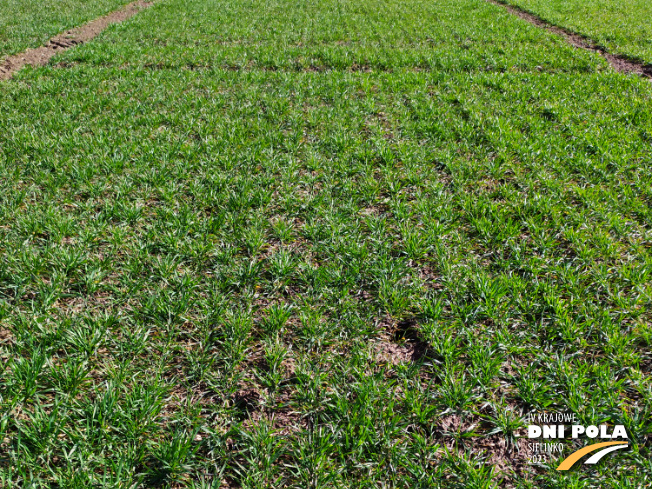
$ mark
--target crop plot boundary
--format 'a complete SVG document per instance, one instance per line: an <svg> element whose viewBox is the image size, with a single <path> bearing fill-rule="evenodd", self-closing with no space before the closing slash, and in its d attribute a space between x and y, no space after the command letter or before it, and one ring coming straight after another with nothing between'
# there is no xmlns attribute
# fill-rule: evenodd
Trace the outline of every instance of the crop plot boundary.
<svg viewBox="0 0 652 489"><path fill-rule="evenodd" d="M33 66L43 66L53 57L57 54L80 44L88 42L96 37L111 25L125 21L144 9L148 8L153 5L154 1L137 0L119 9L82 25L66 31L53 37L43 46L33 49L28 49L21 53L7 57L0 65L0 80L10 79L15 72L28 65Z"/></svg>
<svg viewBox="0 0 652 489"><path fill-rule="evenodd" d="M568 43L577 48L593 51L601 55L610 65L616 72L637 74L645 78L652 79L652 65L635 61L625 56L608 53L605 49L597 44L587 37L550 23L542 18L519 7L506 3L502 0L487 0L488 2L502 7L508 11L531 24L563 37Z"/></svg>

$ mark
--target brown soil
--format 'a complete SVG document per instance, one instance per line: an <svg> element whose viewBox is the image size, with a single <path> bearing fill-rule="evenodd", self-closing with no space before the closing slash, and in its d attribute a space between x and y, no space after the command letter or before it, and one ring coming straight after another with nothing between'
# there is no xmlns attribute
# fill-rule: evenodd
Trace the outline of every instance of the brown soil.
<svg viewBox="0 0 652 489"><path fill-rule="evenodd" d="M241 390L235 394L233 399L234 405L246 415L250 414L254 411L258 409L260 402L261 397L259 393L254 389L248 389L246 390Z"/></svg>
<svg viewBox="0 0 652 489"><path fill-rule="evenodd" d="M0 326L0 344L7 342L8 343L12 342L13 335L12 334L9 330L4 328Z"/></svg>
<svg viewBox="0 0 652 489"><path fill-rule="evenodd" d="M82 26L67 31L54 37L44 46L34 49L29 49L21 53L9 57L0 64L0 80L7 80L18 70L26 65L35 66L45 65L55 55L77 45L90 41L112 24L123 22L142 10L151 6L155 2L140 0L136 0L119 10L94 20Z"/></svg>
<svg viewBox="0 0 652 489"><path fill-rule="evenodd" d="M536 470L527 460L533 455L528 447L528 442L524 430L520 430L519 436L514 443L508 443L502 433L486 436L481 433L486 430L480 427L481 419L476 416L469 419L463 419L455 414L442 417L438 423L438 435L448 451L461 454L465 449L470 451L477 455L481 454L486 458L486 462L497 470L498 474L507 475L511 473L523 476L528 473L532 473ZM465 433L469 434L475 432L476 436L465 438L463 442L459 444L452 435L459 433ZM514 487L510 484L505 487Z"/></svg>
<svg viewBox="0 0 652 489"><path fill-rule="evenodd" d="M417 321L412 319L396 322L389 318L383 318L378 321L377 326L380 331L378 340L371 344L375 355L374 359L377 363L397 365L402 363L417 362L428 355L428 344L422 340L419 334L419 326Z"/></svg>
<svg viewBox="0 0 652 489"><path fill-rule="evenodd" d="M564 38L568 43L577 48L593 51L604 57L615 71L623 73L632 73L637 74L646 78L652 78L652 65L638 62L621 55L616 55L608 53L601 47L588 38L563 28L551 24L537 16L526 11L518 7L506 4L500 0L487 0L488 2L502 7L511 13L538 27L545 29L558 35Z"/></svg>
<svg viewBox="0 0 652 489"><path fill-rule="evenodd" d="M418 360L422 355L417 346L412 344L400 345L386 341L379 341L373 345L376 355L375 361L379 363L396 365Z"/></svg>

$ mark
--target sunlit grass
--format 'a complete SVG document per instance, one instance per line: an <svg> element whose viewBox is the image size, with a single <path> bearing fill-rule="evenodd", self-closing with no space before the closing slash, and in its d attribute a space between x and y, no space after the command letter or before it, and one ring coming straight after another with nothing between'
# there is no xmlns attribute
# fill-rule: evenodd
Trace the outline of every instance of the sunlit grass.
<svg viewBox="0 0 652 489"><path fill-rule="evenodd" d="M0 60L8 55L41 45L54 35L105 14L129 2L128 0L3 0L0 4Z"/></svg>
<svg viewBox="0 0 652 489"><path fill-rule="evenodd" d="M555 24L591 38L610 52L628 56L652 64L652 27L649 21L652 16L652 3L646 0L506 0L506 2L523 8Z"/></svg>
<svg viewBox="0 0 652 489"><path fill-rule="evenodd" d="M46 68L26 69L0 87L0 422L0 475L3 486L146 487L345 487L619 487L646 484L650 474L650 240L652 89L644 79L613 73L599 56L578 51L484 1L321 3L168 0L107 31L99 40L69 51ZM516 449L526 413L543 409L576 413L581 420L625 424L635 449L568 475L527 464L527 454Z"/></svg>

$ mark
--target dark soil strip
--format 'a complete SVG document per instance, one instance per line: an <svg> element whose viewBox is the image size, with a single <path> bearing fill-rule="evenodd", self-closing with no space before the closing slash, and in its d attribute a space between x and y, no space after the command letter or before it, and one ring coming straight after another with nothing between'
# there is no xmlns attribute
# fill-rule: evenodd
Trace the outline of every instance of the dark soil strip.
<svg viewBox="0 0 652 489"><path fill-rule="evenodd" d="M37 66L45 65L53 56L74 46L90 41L111 25L125 21L140 11L153 5L153 1L137 0L119 10L94 20L82 26L74 28L54 37L44 46L34 49L29 49L21 53L9 57L0 63L0 80L10 79L14 72L26 65Z"/></svg>
<svg viewBox="0 0 652 489"><path fill-rule="evenodd" d="M615 71L623 73L632 73L637 74L646 78L652 78L652 65L641 63L623 56L608 53L601 47L596 44L591 40L583 36L566 29L553 25L537 16L515 6L509 5L500 0L486 0L489 2L502 7L511 13L538 27L542 28L561 36L570 44L575 47L593 51L599 54L606 59Z"/></svg>

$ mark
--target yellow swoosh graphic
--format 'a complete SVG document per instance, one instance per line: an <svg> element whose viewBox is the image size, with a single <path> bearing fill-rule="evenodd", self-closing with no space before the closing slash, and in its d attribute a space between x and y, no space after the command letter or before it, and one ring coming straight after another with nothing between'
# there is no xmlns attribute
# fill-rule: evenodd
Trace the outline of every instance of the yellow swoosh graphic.
<svg viewBox="0 0 652 489"><path fill-rule="evenodd" d="M570 455L561 463L557 469L559 471L563 471L568 470L581 458L587 454L605 447L617 445L627 445L627 442L604 442L590 445L583 448L575 452Z"/></svg>

